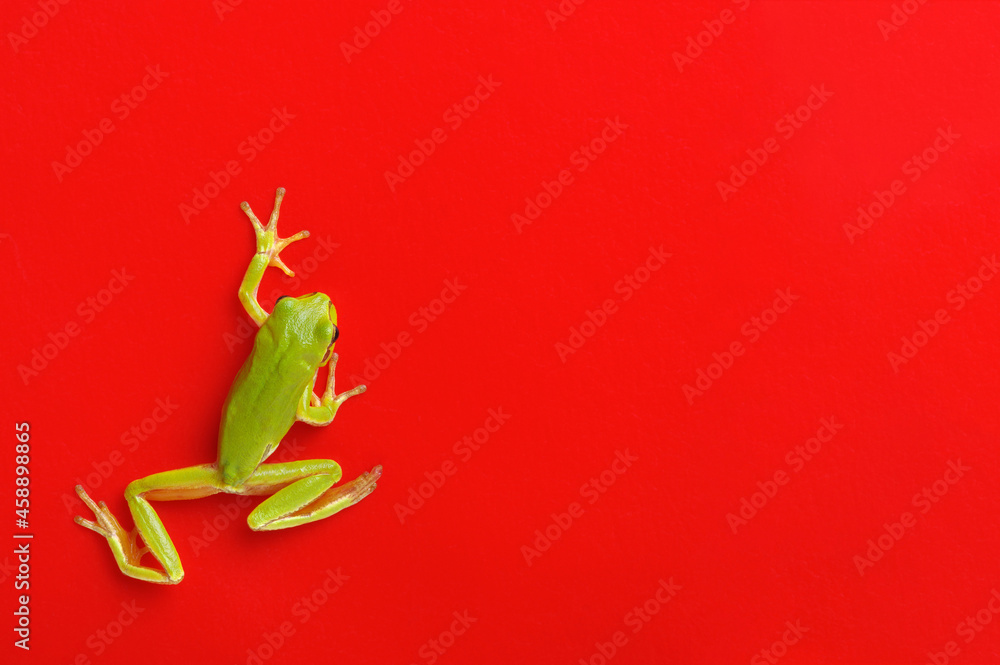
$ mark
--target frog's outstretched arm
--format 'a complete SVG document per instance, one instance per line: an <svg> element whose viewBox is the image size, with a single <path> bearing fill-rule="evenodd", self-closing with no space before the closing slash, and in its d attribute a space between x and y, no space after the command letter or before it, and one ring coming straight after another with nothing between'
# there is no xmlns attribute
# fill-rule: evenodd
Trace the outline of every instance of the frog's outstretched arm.
<svg viewBox="0 0 1000 665"><path fill-rule="evenodd" d="M257 302L257 291L267 266L273 266L281 269L289 276L294 276L294 272L289 269L280 258L280 251L293 242L310 236L308 231L302 231L286 239L278 237L276 229L280 206L285 193L285 188L277 188L274 206L267 227L264 227L252 211L248 203L244 201L240 206L247 215L255 228L257 251L246 272L239 290L239 298L251 318L261 327L269 315Z"/></svg>

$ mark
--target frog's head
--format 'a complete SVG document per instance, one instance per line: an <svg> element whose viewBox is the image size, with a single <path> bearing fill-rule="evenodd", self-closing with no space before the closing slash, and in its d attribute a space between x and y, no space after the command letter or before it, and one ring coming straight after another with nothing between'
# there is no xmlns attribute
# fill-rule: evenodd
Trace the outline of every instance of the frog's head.
<svg viewBox="0 0 1000 665"><path fill-rule="evenodd" d="M278 299L272 312L265 324L271 328L276 337L295 349L310 365L322 366L328 363L332 355L334 345L339 335L336 309L331 300L326 294L316 292L302 297L283 296Z"/></svg>

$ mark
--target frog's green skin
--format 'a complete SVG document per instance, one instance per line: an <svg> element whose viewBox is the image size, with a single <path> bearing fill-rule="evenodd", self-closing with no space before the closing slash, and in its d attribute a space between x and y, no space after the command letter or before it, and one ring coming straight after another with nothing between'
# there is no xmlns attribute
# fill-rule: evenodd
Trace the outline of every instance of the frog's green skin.
<svg viewBox="0 0 1000 665"><path fill-rule="evenodd" d="M309 236L305 230L287 239L277 237L276 226L284 189L279 187L269 223L264 228L245 201L241 206L254 225L258 249L248 268L239 291L239 299L259 327L252 352L235 379L223 407L217 462L155 474L128 484L125 495L137 528L126 533L104 503L96 504L78 484L76 492L96 516L96 522L77 517L75 522L105 536L123 573L137 579L164 584L179 584L184 574L178 554L168 534L149 502L200 498L221 492L250 495L272 495L249 514L248 523L253 530L276 530L322 519L360 501L374 490L382 468L378 466L345 485L334 487L342 476L340 465L331 460L311 460L274 464L264 464L296 420L319 426L329 425L345 400L366 390L362 384L340 395L334 395L334 371L338 356L332 351L338 335L336 310L327 294L315 293L298 298L282 296L270 316L257 302L257 290L267 266L274 266L293 276L278 254L290 243ZM313 392L319 368L329 364L328 386L321 398ZM163 568L141 566L142 555L150 552Z"/></svg>

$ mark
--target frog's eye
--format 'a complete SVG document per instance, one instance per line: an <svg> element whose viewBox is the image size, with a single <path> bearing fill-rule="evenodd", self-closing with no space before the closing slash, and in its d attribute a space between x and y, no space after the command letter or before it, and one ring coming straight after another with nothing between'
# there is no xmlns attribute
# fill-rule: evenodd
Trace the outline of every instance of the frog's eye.
<svg viewBox="0 0 1000 665"><path fill-rule="evenodd" d="M335 324L333 327L333 334L331 342L331 344L336 342L339 336L339 329Z"/></svg>

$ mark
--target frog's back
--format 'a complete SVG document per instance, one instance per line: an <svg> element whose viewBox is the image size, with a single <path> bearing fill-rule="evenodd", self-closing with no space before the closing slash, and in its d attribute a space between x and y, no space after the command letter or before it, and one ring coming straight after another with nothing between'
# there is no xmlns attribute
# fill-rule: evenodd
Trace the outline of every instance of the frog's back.
<svg viewBox="0 0 1000 665"><path fill-rule="evenodd" d="M237 486L245 482L263 460L274 451L295 420L297 407L315 372L293 353L287 353L286 341L278 338L266 324L258 331L252 352L238 373L225 401L220 425L218 465L226 485Z"/></svg>

